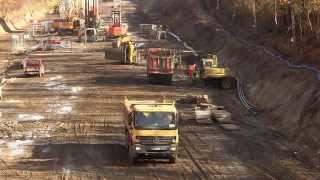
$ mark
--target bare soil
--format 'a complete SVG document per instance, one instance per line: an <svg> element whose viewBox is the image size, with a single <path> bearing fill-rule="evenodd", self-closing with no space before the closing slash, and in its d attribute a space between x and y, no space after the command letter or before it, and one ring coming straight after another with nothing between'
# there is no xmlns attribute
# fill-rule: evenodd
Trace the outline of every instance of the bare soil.
<svg viewBox="0 0 320 180"><path fill-rule="evenodd" d="M122 65L115 61L104 59L102 48L111 48L111 42L98 42L89 45L89 50L85 50L82 45L74 42L74 47L81 51L67 52L63 50L52 52L47 52L32 54L36 58L42 58L47 69L44 77L25 77L17 65L19 61L17 57L8 72L8 77L15 78L3 90L4 99L0 104L0 135L0 179L122 179L291 179L319 179L320 175L318 170L301 160L294 144L278 133L261 127L254 126L249 122L259 122L262 117L249 114L240 104L234 92L205 87L201 85L193 86L191 82L182 79L183 74L176 74L172 86L160 85L151 85L147 83L145 66ZM228 111L233 112L233 117L241 129L237 131L229 131L222 129L217 123L199 124L192 120L181 121L180 134L179 159L176 164L170 164L161 160L145 160L129 166L125 145L123 120L122 101L125 95L132 99L159 99L165 96L176 99L182 96L208 94L211 102L218 105L224 105ZM137 6L140 1L127 1L128 6ZM138 15L136 21L143 20ZM133 7L131 13L136 13Z"/></svg>

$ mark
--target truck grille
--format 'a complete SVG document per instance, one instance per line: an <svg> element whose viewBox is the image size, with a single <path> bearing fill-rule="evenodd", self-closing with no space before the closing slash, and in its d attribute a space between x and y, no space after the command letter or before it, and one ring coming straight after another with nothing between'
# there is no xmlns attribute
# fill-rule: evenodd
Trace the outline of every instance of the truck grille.
<svg viewBox="0 0 320 180"><path fill-rule="evenodd" d="M137 136L137 139L139 139L141 144L145 145L152 144L171 144L173 139L176 137L153 137L141 136Z"/></svg>

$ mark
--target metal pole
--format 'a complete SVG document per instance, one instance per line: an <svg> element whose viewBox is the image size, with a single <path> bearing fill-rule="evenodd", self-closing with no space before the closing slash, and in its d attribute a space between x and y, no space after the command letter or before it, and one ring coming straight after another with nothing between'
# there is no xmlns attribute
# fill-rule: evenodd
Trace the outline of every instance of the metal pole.
<svg viewBox="0 0 320 180"><path fill-rule="evenodd" d="M88 17L87 19L88 15L88 1L90 0L85 0L85 26L86 26L88 22Z"/></svg>
<svg viewBox="0 0 320 180"><path fill-rule="evenodd" d="M86 26L84 30L85 32L85 47L87 50L87 35Z"/></svg>
<svg viewBox="0 0 320 180"><path fill-rule="evenodd" d="M99 11L99 0L95 0L97 1L96 4L97 2L96 7L96 12L97 10L96 14L98 15Z"/></svg>

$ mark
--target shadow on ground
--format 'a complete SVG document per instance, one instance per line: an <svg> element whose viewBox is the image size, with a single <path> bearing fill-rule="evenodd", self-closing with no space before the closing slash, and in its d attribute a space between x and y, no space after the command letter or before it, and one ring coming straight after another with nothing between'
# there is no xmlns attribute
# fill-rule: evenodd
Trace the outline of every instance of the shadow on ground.
<svg viewBox="0 0 320 180"><path fill-rule="evenodd" d="M121 166L126 165L127 161L127 153L126 149L123 145L117 144L50 144L48 145L39 145L34 147L32 153L32 157L30 158L21 160L17 165L16 169L42 170L60 169L67 166L71 169L77 169L82 167L99 166Z"/></svg>

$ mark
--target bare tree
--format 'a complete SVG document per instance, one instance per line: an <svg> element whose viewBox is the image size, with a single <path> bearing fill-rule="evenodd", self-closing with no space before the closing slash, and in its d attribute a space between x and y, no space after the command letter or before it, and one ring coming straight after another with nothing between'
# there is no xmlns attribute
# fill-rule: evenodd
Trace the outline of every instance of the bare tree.
<svg viewBox="0 0 320 180"><path fill-rule="evenodd" d="M216 11L219 11L220 10L220 6L221 0L216 0Z"/></svg>
<svg viewBox="0 0 320 180"><path fill-rule="evenodd" d="M279 0L274 0L274 21L276 26L278 26L278 2L277 1Z"/></svg>
<svg viewBox="0 0 320 180"><path fill-rule="evenodd" d="M295 43L296 41L296 27L295 16L295 12L293 7L293 3L292 0L288 0L288 6L291 19L291 42Z"/></svg>
<svg viewBox="0 0 320 180"><path fill-rule="evenodd" d="M256 0L252 0L252 9L253 19L253 23L252 27L255 33L256 31L257 33L257 21L256 6Z"/></svg>

